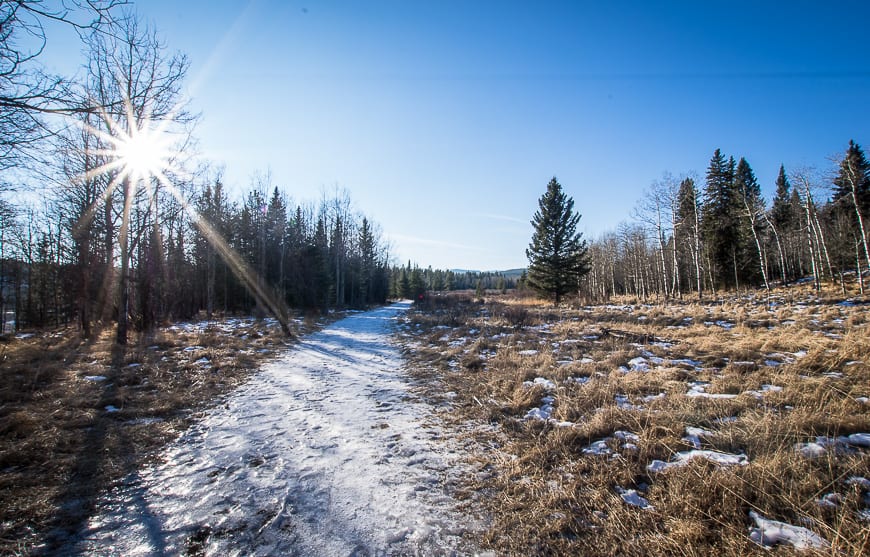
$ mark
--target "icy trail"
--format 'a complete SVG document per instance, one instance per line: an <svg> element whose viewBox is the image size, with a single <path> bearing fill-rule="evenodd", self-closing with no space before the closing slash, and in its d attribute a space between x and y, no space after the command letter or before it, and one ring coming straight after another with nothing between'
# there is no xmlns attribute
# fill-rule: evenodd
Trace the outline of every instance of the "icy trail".
<svg viewBox="0 0 870 557"><path fill-rule="evenodd" d="M370 312L353 315L304 340L230 396L165 451L161 465L146 469L106 496L73 552L91 555L173 555L191 553L213 555L445 555L474 552L459 537L474 526L455 512L452 500L443 492L442 481L462 472L452 467L450 450L434 442L442 432L425 422L428 407L414 400L401 373L401 355L388 339L394 319L409 306L402 303Z"/></svg>

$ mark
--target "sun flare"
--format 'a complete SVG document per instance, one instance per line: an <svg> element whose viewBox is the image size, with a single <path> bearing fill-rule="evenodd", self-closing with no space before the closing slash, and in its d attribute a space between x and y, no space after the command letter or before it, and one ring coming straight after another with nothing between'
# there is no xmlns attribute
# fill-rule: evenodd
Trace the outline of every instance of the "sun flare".
<svg viewBox="0 0 870 557"><path fill-rule="evenodd" d="M135 130L135 131L127 137L123 137L117 140L113 155L119 164L123 172L127 173L135 179L146 179L152 176L159 176L169 165L171 151L165 139L159 134L147 129Z"/></svg>

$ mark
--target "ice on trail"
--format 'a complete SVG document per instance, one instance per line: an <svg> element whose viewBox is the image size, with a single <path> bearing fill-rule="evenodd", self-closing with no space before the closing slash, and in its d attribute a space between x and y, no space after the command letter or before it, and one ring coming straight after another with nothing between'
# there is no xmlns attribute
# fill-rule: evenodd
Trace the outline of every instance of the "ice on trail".
<svg viewBox="0 0 870 557"><path fill-rule="evenodd" d="M761 546L770 547L779 544L791 545L796 549L825 549L831 546L829 542L807 528L796 526L781 522L764 518L751 510L749 516L754 520L756 527L750 529L750 539Z"/></svg>
<svg viewBox="0 0 870 557"><path fill-rule="evenodd" d="M309 337L275 361L268 364L244 386L233 392L164 451L158 464L138 472L102 498L87 526L61 553L96 555L294 555L319 556L347 555L464 554L475 552L461 536L480 527L476 519L459 515L443 483L454 481L464 470L449 446L435 443L444 433L426 422L430 408L413 398L403 374L400 352L388 339L391 324L410 304L402 303L370 312L352 315Z"/></svg>

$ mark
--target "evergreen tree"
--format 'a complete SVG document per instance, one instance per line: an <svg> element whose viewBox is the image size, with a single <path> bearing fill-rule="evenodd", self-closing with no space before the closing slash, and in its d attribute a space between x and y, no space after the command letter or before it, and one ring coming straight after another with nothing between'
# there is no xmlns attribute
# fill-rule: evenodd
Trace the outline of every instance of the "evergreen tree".
<svg viewBox="0 0 870 557"><path fill-rule="evenodd" d="M842 201L860 211L861 215L866 217L870 208L870 165L860 145L850 140L845 157L841 163L838 175L834 180L834 192L833 199L835 203Z"/></svg>
<svg viewBox="0 0 870 557"><path fill-rule="evenodd" d="M736 268L737 262L737 253L740 239L736 198L734 190L734 182L735 164L732 156L727 162L720 150L716 149L709 165L706 176L705 197L702 209L702 224L704 243L707 249L707 257L714 273L717 283L724 286L736 286L737 282Z"/></svg>
<svg viewBox="0 0 870 557"><path fill-rule="evenodd" d="M763 227L763 216L765 212L764 200L761 194L761 190L753 171L745 158L741 157L737 165L734 176L734 187L738 202L742 209L739 213L741 217L738 224L738 244L736 248L736 254L740 278L757 283L758 274L754 271L759 270L765 287L769 288L767 277L766 257L762 235Z"/></svg>
<svg viewBox="0 0 870 557"><path fill-rule="evenodd" d="M870 166L862 149L858 144L850 140L846 155L841 163L839 172L834 181L834 190L833 203L838 210L849 213L855 230L855 235L863 249L863 253L867 266L870 267L870 243L867 236L867 220L870 215Z"/></svg>
<svg viewBox="0 0 870 557"><path fill-rule="evenodd" d="M562 187L554 176L548 184L547 190L539 200L539 208L531 222L534 228L533 237L526 254L530 262L527 279L529 285L541 294L554 296L554 304L558 305L565 294L577 290L580 278L589 272L587 244L575 230L581 215L574 212L574 201L562 191Z"/></svg>
<svg viewBox="0 0 870 557"><path fill-rule="evenodd" d="M796 217L793 210L791 195L791 186L785 173L784 166L781 165L778 176L776 180L776 191L770 213L771 220L776 228L780 231L784 231L790 228Z"/></svg>

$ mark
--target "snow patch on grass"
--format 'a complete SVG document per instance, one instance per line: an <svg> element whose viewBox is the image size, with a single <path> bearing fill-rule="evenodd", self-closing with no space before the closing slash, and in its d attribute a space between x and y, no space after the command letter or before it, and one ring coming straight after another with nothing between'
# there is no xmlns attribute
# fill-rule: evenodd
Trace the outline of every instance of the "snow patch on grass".
<svg viewBox="0 0 870 557"><path fill-rule="evenodd" d="M755 522L756 526L750 529L750 539L757 544L767 548L780 544L789 545L799 550L816 549L825 549L831 546L828 541L806 528L764 518L751 510L749 516Z"/></svg>

